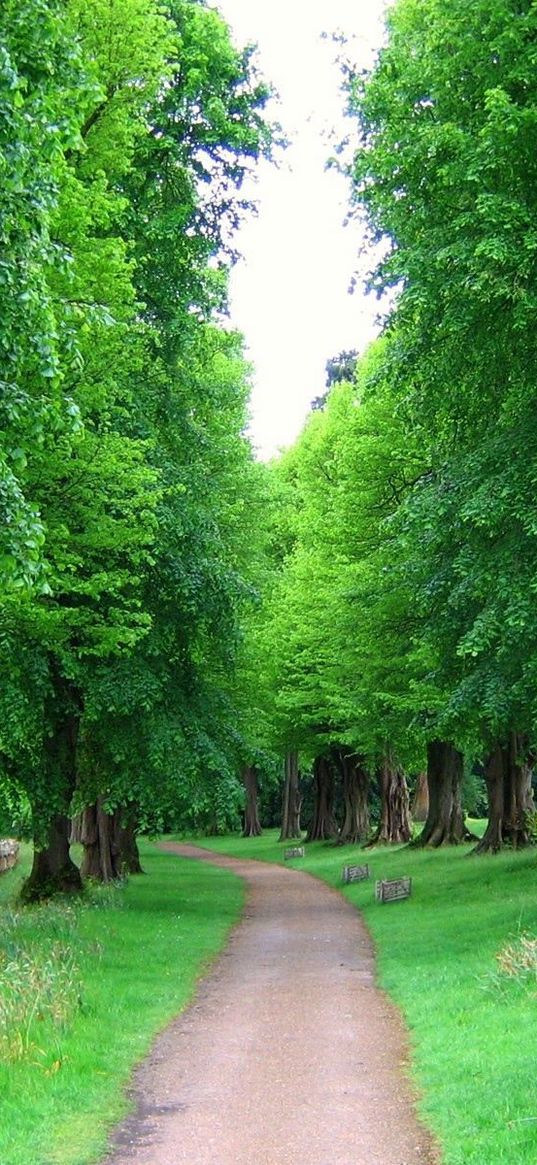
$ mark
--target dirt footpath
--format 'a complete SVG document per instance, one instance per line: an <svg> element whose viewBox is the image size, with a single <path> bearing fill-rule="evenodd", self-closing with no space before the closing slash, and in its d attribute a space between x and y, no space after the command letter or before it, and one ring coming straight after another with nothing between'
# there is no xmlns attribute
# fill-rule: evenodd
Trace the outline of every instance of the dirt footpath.
<svg viewBox="0 0 537 1165"><path fill-rule="evenodd" d="M169 843L164 849L228 867L245 879L249 890L246 910L225 951L201 986L192 1005L157 1040L152 1054L135 1075L132 1093L138 1109L116 1132L105 1165L354 1165L429 1165L437 1160L430 1138L416 1118L406 1074L406 1041L399 1015L374 985L372 945L356 912L339 893L303 872L255 861L236 861L192 847Z"/></svg>

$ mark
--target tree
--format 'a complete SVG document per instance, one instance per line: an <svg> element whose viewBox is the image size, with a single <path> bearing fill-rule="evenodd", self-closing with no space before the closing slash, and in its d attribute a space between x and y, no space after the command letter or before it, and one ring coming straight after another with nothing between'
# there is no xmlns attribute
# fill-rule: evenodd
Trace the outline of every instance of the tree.
<svg viewBox="0 0 537 1165"><path fill-rule="evenodd" d="M260 153L270 150L271 131L263 113L269 90L257 77L251 51L236 51L221 17L199 4L179 3L170 7L181 50L168 61L170 76L145 112L150 133L137 137L130 167L121 184L129 199L125 214L136 258L134 274L146 351L132 378L131 434L148 442L149 458L162 483L151 562L142 579L143 603L152 624L129 658L101 671L89 711L93 752L98 751L100 789L86 779L87 795L104 792L110 809L123 804L133 807L139 824L158 828L165 822L219 831L236 823L241 801L240 768L249 746L241 736L233 675L239 648L239 622L254 599L252 574L257 542L256 514L260 506L258 475L244 430L249 385L241 338L211 318L222 310L227 292L225 253L245 204L239 192L245 174Z"/></svg>
<svg viewBox="0 0 537 1165"><path fill-rule="evenodd" d="M132 827L160 822L174 802L223 822L238 806L237 760L242 746L236 735L229 677L236 651L239 615L250 600L250 529L243 517L258 485L250 446L243 434L248 386L240 340L210 318L225 300L224 252L242 207L239 188L246 171L269 145L271 132L262 113L269 91L256 77L251 53L234 50L223 20L200 4L178 3L166 14L154 0L70 2L67 7L39 6L60 25L65 45L78 44L85 83L75 119L77 129L58 151L58 180L46 219L70 261L62 268L44 260L39 277L56 314L58 375L75 402L76 441L63 425L45 432L27 469L27 497L47 530L42 552L46 581L39 596L5 598L0 650L8 681L3 692L1 750L4 780L27 793L32 805L37 847L27 893L30 897L80 885L69 855L67 827L70 809L85 810L86 870L106 877L115 873L115 819L132 840Z"/></svg>

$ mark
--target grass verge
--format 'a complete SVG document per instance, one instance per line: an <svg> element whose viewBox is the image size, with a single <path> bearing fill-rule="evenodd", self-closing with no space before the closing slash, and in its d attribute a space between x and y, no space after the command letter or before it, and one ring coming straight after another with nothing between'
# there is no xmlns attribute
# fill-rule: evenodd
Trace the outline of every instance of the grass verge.
<svg viewBox="0 0 537 1165"><path fill-rule="evenodd" d="M292 862L337 887L362 911L377 949L379 981L403 1011L409 1029L413 1055L413 1075L421 1096L420 1112L443 1146L445 1165L526 1165L537 1160L537 1087L535 1081L535 1043L537 1032L537 858L535 850L489 857L469 858L469 847L425 852L402 847L367 851L316 844L306 846L306 857ZM226 838L205 840L201 845L234 856L282 862L284 845L277 843L277 831L268 831L257 839ZM412 875L413 896L405 902L379 905L374 901L374 879ZM369 863L372 881L341 886L341 870L345 862Z"/></svg>
<svg viewBox="0 0 537 1165"><path fill-rule="evenodd" d="M5 1165L86 1165L97 1160L104 1150L108 1130L127 1110L124 1090L133 1068L147 1051L155 1034L188 1003L199 977L221 947L243 904L243 885L233 874L158 851L147 843L141 857L148 876L132 878L125 886L91 890L81 903L63 902L18 910L14 898L28 859L0 880L0 1038L4 1040L0 1056L0 1161Z"/></svg>

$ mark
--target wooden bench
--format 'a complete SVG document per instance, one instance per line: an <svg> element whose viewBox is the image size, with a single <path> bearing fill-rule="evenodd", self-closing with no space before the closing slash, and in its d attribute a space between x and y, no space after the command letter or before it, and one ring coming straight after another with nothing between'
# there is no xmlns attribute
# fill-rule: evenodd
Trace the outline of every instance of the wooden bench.
<svg viewBox="0 0 537 1165"><path fill-rule="evenodd" d="M301 857L305 857L305 850L303 846L301 847L295 847L284 850L284 860L288 860L294 858Z"/></svg>
<svg viewBox="0 0 537 1165"><path fill-rule="evenodd" d="M375 897L378 902L383 903L402 900L411 896L412 879L409 877L403 877L398 879L377 881L375 888Z"/></svg>
<svg viewBox="0 0 537 1165"><path fill-rule="evenodd" d="M370 875L369 866L367 865L348 865L343 867L342 874L343 883L346 884L357 881L368 879Z"/></svg>
<svg viewBox="0 0 537 1165"><path fill-rule="evenodd" d="M5 872L14 867L18 859L19 851L19 843L12 839L0 840L0 873Z"/></svg>

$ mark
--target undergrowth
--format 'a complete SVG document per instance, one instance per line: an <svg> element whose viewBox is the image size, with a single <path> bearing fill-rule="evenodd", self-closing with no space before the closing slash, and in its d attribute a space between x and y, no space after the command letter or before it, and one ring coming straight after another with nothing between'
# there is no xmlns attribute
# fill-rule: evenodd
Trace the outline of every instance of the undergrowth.
<svg viewBox="0 0 537 1165"><path fill-rule="evenodd" d="M70 1022L82 1004L82 983L77 948L79 944L75 910L66 906L56 906L44 920L42 908L32 912L32 918L23 918L19 912L6 911L3 917L3 931L0 937L0 1059L11 1062L31 1056L44 1055L47 1047L68 1028ZM54 935L58 929L63 932L61 937Z"/></svg>

